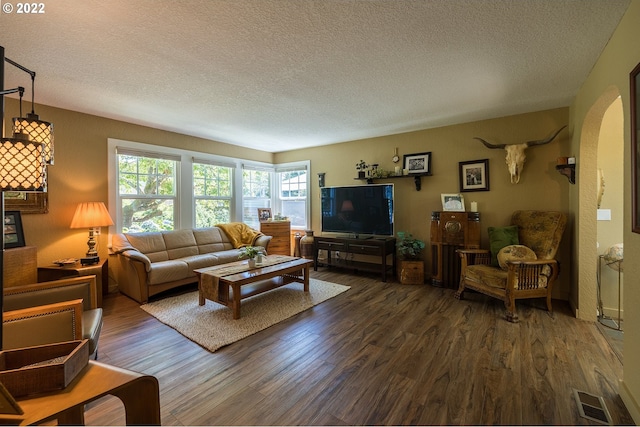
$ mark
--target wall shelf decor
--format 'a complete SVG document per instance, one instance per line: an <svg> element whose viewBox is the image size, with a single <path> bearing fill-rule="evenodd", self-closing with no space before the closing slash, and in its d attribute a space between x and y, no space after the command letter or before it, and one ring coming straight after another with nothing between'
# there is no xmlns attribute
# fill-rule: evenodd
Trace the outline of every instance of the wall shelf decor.
<svg viewBox="0 0 640 427"><path fill-rule="evenodd" d="M566 176L571 184L575 184L575 164L566 164L562 165L557 165L556 168L562 175Z"/></svg>
<svg viewBox="0 0 640 427"><path fill-rule="evenodd" d="M424 173L420 174L398 175L390 175L386 177L382 178L367 177L365 178L353 178L357 180L365 181L369 184L373 184L376 180L387 179L409 178L413 178L416 190L417 191L421 191L421 178L424 176L431 176L431 173Z"/></svg>

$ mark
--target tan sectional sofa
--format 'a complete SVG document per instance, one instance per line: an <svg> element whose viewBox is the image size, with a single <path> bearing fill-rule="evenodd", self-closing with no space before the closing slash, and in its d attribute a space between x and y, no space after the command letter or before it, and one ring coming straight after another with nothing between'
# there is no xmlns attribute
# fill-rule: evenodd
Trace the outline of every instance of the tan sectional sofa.
<svg viewBox="0 0 640 427"><path fill-rule="evenodd" d="M147 302L150 297L164 291L183 285L197 282L197 278L193 270L210 266L237 261L240 254L239 249L235 248L226 233L219 227L198 229L188 229L168 231L125 234L115 234L112 239L112 251L117 258L117 279L120 292L141 303ZM272 237L256 233L252 246L260 246L267 250Z"/></svg>

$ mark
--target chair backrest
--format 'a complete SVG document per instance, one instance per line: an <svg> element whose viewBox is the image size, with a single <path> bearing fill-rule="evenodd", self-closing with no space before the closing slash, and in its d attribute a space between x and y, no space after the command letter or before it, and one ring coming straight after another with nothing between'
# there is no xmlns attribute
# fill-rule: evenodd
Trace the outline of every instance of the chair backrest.
<svg viewBox="0 0 640 427"><path fill-rule="evenodd" d="M8 311L78 299L83 299L83 310L86 311L97 308L97 298L96 279L94 274L89 276L84 276L61 279L56 281L42 282L29 285L17 286L4 289L4 310Z"/></svg>
<svg viewBox="0 0 640 427"><path fill-rule="evenodd" d="M555 211L524 211L520 210L513 213L510 224L518 226L518 235L520 244L531 248L536 254L539 259L554 259L560 243L567 221L567 217L564 213Z"/></svg>
<svg viewBox="0 0 640 427"><path fill-rule="evenodd" d="M82 339L82 299L75 300L4 312L3 317L3 349L10 349L34 346Z"/></svg>

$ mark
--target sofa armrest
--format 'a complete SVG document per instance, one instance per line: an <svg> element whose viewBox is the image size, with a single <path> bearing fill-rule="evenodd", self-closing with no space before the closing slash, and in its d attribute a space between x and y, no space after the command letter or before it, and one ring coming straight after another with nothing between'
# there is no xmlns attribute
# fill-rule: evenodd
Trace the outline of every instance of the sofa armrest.
<svg viewBox="0 0 640 427"><path fill-rule="evenodd" d="M491 254L489 250L481 249L459 249L455 251L457 252L461 259L461 275L464 275L466 268L471 265L489 265L491 260Z"/></svg>
<svg viewBox="0 0 640 427"><path fill-rule="evenodd" d="M135 261L143 263L146 271L149 272L151 269L151 262L149 258L144 254L136 250L130 249L124 251L118 252L119 255L129 259L132 261Z"/></svg>
<svg viewBox="0 0 640 427"><path fill-rule="evenodd" d="M267 253L268 253L268 246L272 238L272 236L265 235L261 235L256 238L256 239L254 243L254 246L260 246L264 248Z"/></svg>
<svg viewBox="0 0 640 427"><path fill-rule="evenodd" d="M3 312L3 349L9 349L41 345L74 340L81 340L83 336L82 319L83 303L80 299Z"/></svg>

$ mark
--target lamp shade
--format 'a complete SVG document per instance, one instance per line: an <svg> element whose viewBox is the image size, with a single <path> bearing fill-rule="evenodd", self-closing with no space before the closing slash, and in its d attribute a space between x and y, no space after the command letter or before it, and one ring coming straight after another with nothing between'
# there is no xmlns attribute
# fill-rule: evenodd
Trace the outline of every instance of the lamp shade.
<svg viewBox="0 0 640 427"><path fill-rule="evenodd" d="M83 202L78 205L71 223L70 228L91 228L96 227L109 226L114 224L103 202Z"/></svg>
<svg viewBox="0 0 640 427"><path fill-rule="evenodd" d="M344 200L342 205L341 208L341 212L352 212L354 211L354 207L352 201L350 200Z"/></svg>
<svg viewBox="0 0 640 427"><path fill-rule="evenodd" d="M29 137L31 141L44 144L44 162L49 165L54 165L54 143L53 124L40 120L38 115L33 113L29 113L26 118L20 117L13 118L13 129L15 133L26 133Z"/></svg>
<svg viewBox="0 0 640 427"><path fill-rule="evenodd" d="M46 169L43 152L43 144L29 141L27 135L16 133L13 138L0 138L0 189L3 191L13 191L44 192L47 190Z"/></svg>

